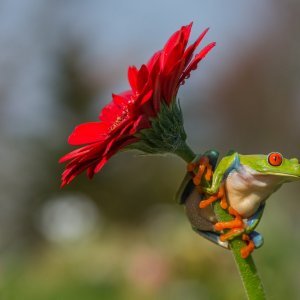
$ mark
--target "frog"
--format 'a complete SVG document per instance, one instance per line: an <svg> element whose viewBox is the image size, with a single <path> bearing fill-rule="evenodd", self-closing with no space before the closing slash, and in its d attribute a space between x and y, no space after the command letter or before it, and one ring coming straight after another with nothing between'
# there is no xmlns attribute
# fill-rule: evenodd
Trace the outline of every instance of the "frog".
<svg viewBox="0 0 300 300"><path fill-rule="evenodd" d="M241 250L241 256L246 259L253 250L261 247L264 241L263 236L255 230L261 219L266 205L266 200L285 183L296 181L300 179L300 165L297 158L286 159L280 152L272 152L266 155L262 154L256 154L244 155L232 150L229 151L218 163L219 153L214 150L209 150L202 155L198 155L187 167L187 172L176 195L177 201L185 206L185 210L192 227L197 233L216 244L225 248L230 249L230 245L229 241L237 237L241 237L245 241L245 245ZM220 222L217 217L213 208L213 203L220 200L220 207L228 212L233 217L231 221L224 222Z"/></svg>

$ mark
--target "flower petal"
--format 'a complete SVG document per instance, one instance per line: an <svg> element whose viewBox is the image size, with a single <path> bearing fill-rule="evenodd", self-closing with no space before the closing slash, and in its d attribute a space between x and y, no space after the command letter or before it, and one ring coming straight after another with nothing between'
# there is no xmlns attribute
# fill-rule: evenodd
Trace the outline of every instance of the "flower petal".
<svg viewBox="0 0 300 300"><path fill-rule="evenodd" d="M116 94L112 94L113 102L118 106L119 106L120 109L125 109L123 108L127 107L128 103L130 100L130 98L129 97L125 97L121 95Z"/></svg>
<svg viewBox="0 0 300 300"><path fill-rule="evenodd" d="M72 151L68 153L59 159L59 163L62 163L75 158L84 154L88 153L90 151L91 145L87 145L87 146L82 147Z"/></svg>
<svg viewBox="0 0 300 300"><path fill-rule="evenodd" d="M88 122L90 123L85 123L77 126L69 137L68 142L69 144L74 145L88 144L105 140L108 134L108 127L106 123L100 122Z"/></svg>
<svg viewBox="0 0 300 300"><path fill-rule="evenodd" d="M180 30L176 31L169 39L165 45L163 49L163 52L166 54L170 52L179 42L182 42L184 47L185 47L188 41L190 34L192 26L192 21L190 24L186 26L182 26Z"/></svg>
<svg viewBox="0 0 300 300"><path fill-rule="evenodd" d="M133 91L136 91L137 89L137 79L138 71L136 67L134 66L130 66L128 69L128 80L131 87Z"/></svg>
<svg viewBox="0 0 300 300"><path fill-rule="evenodd" d="M145 87L149 79L149 74L147 66L143 64L138 72L137 77L137 92L141 94Z"/></svg>
<svg viewBox="0 0 300 300"><path fill-rule="evenodd" d="M209 28L206 28L200 35L194 43L189 46L186 50L184 55L185 63L185 67L189 64L192 58L192 56L195 50L203 39L209 30Z"/></svg>
<svg viewBox="0 0 300 300"><path fill-rule="evenodd" d="M191 71L196 70L198 64L207 54L216 44L215 42L209 44L200 51L195 57L182 74L180 78L179 83L181 83L183 84L185 79L189 78Z"/></svg>

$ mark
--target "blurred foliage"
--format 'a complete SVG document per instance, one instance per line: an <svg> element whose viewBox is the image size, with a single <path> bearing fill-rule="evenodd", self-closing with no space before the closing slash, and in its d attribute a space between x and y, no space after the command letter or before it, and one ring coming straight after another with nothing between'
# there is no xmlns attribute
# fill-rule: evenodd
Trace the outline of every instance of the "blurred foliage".
<svg viewBox="0 0 300 300"><path fill-rule="evenodd" d="M244 294L238 274L229 251L220 248L201 238L192 231L183 213L172 205L159 205L152 209L142 223L138 227L118 226L106 223L101 232L97 231L84 240L67 244L44 243L34 249L17 256L11 254L13 259L7 259L7 265L3 266L0 291L1 299L22 299L27 300L50 299L78 300L83 299L170 299L244 299ZM297 274L296 266L300 247L299 240L286 234L280 223L287 221L281 216L280 211L275 211L278 222L272 223L273 228L263 222L260 228L266 239L266 245L254 254L260 269L268 295L273 299L282 299L286 297L293 300L300 292L297 277L291 277L291 270ZM290 278L288 290L283 278ZM283 253L282 245L287 245ZM289 258L283 260L282 255Z"/></svg>

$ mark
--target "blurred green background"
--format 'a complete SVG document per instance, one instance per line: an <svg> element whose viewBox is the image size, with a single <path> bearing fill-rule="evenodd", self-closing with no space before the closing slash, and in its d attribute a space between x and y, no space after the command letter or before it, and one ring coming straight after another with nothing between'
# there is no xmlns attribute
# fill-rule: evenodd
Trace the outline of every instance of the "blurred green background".
<svg viewBox="0 0 300 300"><path fill-rule="evenodd" d="M170 1L92 1L1 0L0 5L0 160L0 299L5 300L150 299L243 299L244 293L230 252L221 249L196 235L191 229L182 207L176 204L173 197L185 172L185 164L177 157L146 157L133 152L121 153L111 159L100 174L91 181L82 175L64 189L59 189L62 166L57 163L59 157L71 150L66 141L74 126L82 122L96 120L101 107L110 101L112 93L127 89L126 72L129 65L140 65L162 46L170 35L182 25L194 21L192 40L208 25L211 29L204 42L216 41L217 45L179 92L190 144L195 151L200 153L210 148L219 149L222 154L232 148L244 154L267 153L278 150L288 157L300 157L300 143L299 134L300 90L299 86L300 64L299 52L300 48L300 3L296 1ZM265 215L258 229L265 237L265 246L253 254L270 299L300 299L300 240L299 236L300 184L294 183L284 187L268 200Z"/></svg>

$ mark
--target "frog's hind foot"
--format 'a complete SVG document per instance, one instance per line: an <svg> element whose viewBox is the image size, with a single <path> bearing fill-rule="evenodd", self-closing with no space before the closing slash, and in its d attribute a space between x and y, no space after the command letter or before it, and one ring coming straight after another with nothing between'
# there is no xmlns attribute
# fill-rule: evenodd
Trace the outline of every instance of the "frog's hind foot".
<svg viewBox="0 0 300 300"><path fill-rule="evenodd" d="M242 249L241 247L240 254L241 252L241 257L245 259L252 253L255 248L255 245L253 241L250 237L249 235L245 234L242 235L242 240L246 242L247 244Z"/></svg>
<svg viewBox="0 0 300 300"><path fill-rule="evenodd" d="M244 223L242 219L242 218L237 211L236 211L231 207L229 207L228 210L229 214L233 215L235 217L233 220L224 222L217 222L214 226L215 230L217 231L221 231L225 229L240 229L244 230Z"/></svg>
<svg viewBox="0 0 300 300"><path fill-rule="evenodd" d="M236 237L240 235L244 232L244 229L242 228L233 228L231 229L227 232L223 234L220 235L220 240L224 242L230 240L231 240Z"/></svg>
<svg viewBox="0 0 300 300"><path fill-rule="evenodd" d="M259 233L255 231L252 231L252 232L248 234L250 238L254 243L256 249L261 247L263 245L264 241L264 240L263 236Z"/></svg>
<svg viewBox="0 0 300 300"><path fill-rule="evenodd" d="M246 258L252 253L254 249L260 248L263 244L263 239L262 235L255 231L254 231L249 234L244 234L242 235L242 239L248 244L240 250L241 252L241 256L242 258Z"/></svg>

